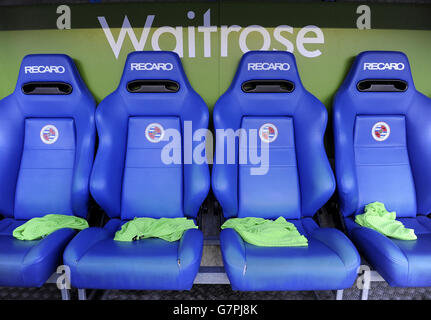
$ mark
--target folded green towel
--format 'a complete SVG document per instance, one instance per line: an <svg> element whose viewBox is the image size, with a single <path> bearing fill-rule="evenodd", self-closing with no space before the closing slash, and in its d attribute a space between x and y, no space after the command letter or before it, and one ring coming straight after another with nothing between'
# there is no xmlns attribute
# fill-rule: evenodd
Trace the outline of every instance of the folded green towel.
<svg viewBox="0 0 431 320"><path fill-rule="evenodd" d="M383 203L378 202L374 202L365 206L364 214L356 215L355 222L364 227L370 228L386 236L402 240L416 240L417 238L415 234L413 229L405 228L402 222L396 220L396 212L388 212L385 207Z"/></svg>
<svg viewBox="0 0 431 320"><path fill-rule="evenodd" d="M154 237L157 238L172 242L180 239L185 231L189 229L198 229L193 220L185 218L162 218L158 219L150 218L136 218L122 225L122 227L115 235L114 240L119 241L130 241Z"/></svg>
<svg viewBox="0 0 431 320"><path fill-rule="evenodd" d="M308 246L308 242L307 238L299 233L295 225L286 221L285 217L280 217L274 221L261 218L251 217L245 218L233 218L226 221L221 227L223 229L228 228L232 228L242 237L244 241L257 246L272 247L285 247Z"/></svg>
<svg viewBox="0 0 431 320"><path fill-rule="evenodd" d="M15 229L14 228L13 235L14 237L20 240L36 240L44 237L48 235L57 230L65 228L70 228L80 230L84 229L89 227L88 222L84 219L77 217L69 215L51 214L44 215L46 216L31 219Z"/></svg>

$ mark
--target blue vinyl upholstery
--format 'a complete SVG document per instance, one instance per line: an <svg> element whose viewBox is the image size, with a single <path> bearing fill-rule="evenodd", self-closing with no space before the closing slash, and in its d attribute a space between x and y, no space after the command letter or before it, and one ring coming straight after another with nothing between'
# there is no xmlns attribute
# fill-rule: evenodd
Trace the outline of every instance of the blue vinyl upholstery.
<svg viewBox="0 0 431 320"><path fill-rule="evenodd" d="M347 77L337 93L334 102L334 128L336 173L341 213L345 218L346 226L350 237L363 255L390 285L402 287L431 285L431 220L425 216L431 211L431 166L431 100L416 90L413 82L408 58L402 52L368 51L358 55ZM386 237L369 228L361 227L354 222L354 215L362 213L365 205L375 201L383 202L389 211L396 211L398 219L408 227L414 228L419 239L413 241L402 241ZM405 81L408 86L405 91L393 92L361 92L357 87L358 82L368 79ZM379 122L384 122L386 126L381 140L375 133Z"/></svg>
<svg viewBox="0 0 431 320"><path fill-rule="evenodd" d="M245 129L249 135L249 140L257 139L257 148L261 150L261 140L256 133L268 122L277 128L278 135L274 141L266 143L269 149L269 166L266 174L253 175L250 169L257 166L251 158L241 162L247 153L247 143L241 138L235 140L236 163L228 162L227 140L220 133L216 137L216 151L212 177L212 187L226 218L251 216L275 219L281 216L296 225L300 233L309 239L309 247L258 247L247 243L232 229L224 229L221 233L220 240L224 266L234 290L327 290L348 288L353 284L360 261L358 253L349 239L338 230L320 228L311 218L328 200L334 191L335 183L332 171L324 149L323 138L327 120L327 113L324 105L304 88L299 77L294 56L287 52L255 52L246 53L242 58L231 86L217 102L214 109L214 120L215 130L225 129ZM293 82L294 90L289 93L259 92L243 92L242 87L243 83L250 80L287 80ZM258 63L268 70L252 70Z"/></svg>
<svg viewBox="0 0 431 320"><path fill-rule="evenodd" d="M89 195L89 181L94 155L96 129L94 120L95 102L80 76L71 58L65 55L55 54L27 55L22 62L15 91L0 102L0 214L6 217L0 223L0 286L21 286L30 287L43 285L61 262L63 250L76 232L70 229L61 229L40 240L34 241L24 241L15 239L12 235L13 229L24 223L29 219L51 213L59 214L74 215L86 218ZM69 84L72 88L72 93L63 95L43 94L24 94L23 85L33 82L61 82Z"/></svg>
<svg viewBox="0 0 431 320"><path fill-rule="evenodd" d="M159 239L146 239L130 242L113 241L114 234L126 222L136 217L168 218L185 217L195 218L209 190L210 181L207 163L200 164L186 161L167 163L162 160L163 150L171 143L182 159L186 159L188 153L195 149L201 142L190 139L198 129L207 129L209 114L207 106L190 85L185 75L178 55L171 52L135 52L128 55L122 78L117 89L102 101L96 112L96 123L100 141L92 174L90 185L92 195L111 219L103 228L88 228L74 238L65 251L64 260L71 268L72 285L79 288L124 289L180 290L191 288L199 267L203 248L203 237L200 230L188 230L179 241L169 242ZM176 92L129 92L127 88L128 82L136 80L168 80L177 82L180 89ZM163 135L150 126L155 123L163 127L165 138L157 142L149 139ZM174 135L168 137L168 130L179 132L180 142L175 144ZM157 67L152 69L152 65L163 66L170 64L168 68ZM150 130L155 136L146 137ZM136 70L135 65L145 66ZM192 124L191 130L186 123Z"/></svg>

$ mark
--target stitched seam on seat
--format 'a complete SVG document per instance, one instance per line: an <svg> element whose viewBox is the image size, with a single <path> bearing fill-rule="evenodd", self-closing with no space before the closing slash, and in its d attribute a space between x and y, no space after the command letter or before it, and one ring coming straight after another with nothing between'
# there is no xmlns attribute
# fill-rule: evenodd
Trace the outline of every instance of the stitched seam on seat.
<svg viewBox="0 0 431 320"><path fill-rule="evenodd" d="M407 282L410 283L410 262L405 252L399 247L397 245L397 249L398 247L401 253L402 252L406 259L407 263Z"/></svg>
<svg viewBox="0 0 431 320"><path fill-rule="evenodd" d="M274 150L282 150L287 149L294 150L295 148L295 146L281 146L275 147L277 146L271 146L271 149ZM246 150L260 150L260 147L242 147L239 149Z"/></svg>
<svg viewBox="0 0 431 320"><path fill-rule="evenodd" d="M243 239L242 238L236 231L234 231L242 242L242 247L245 249L243 250L244 256L244 266L242 276L241 278L242 282L242 286L245 287L246 287L245 279L247 270L247 251L246 246Z"/></svg>
<svg viewBox="0 0 431 320"><path fill-rule="evenodd" d="M379 146L375 145L365 145L357 144L355 147L355 149L366 149L370 148L375 149L392 149L407 150L406 144L396 144L384 146L384 145Z"/></svg>
<svg viewBox="0 0 431 320"><path fill-rule="evenodd" d="M40 257L40 258L32 262L32 265L42 262L45 258L46 257ZM43 237L42 239L40 239L39 243L29 249L31 250L41 243L44 239ZM59 229L55 231L53 232L56 232L62 230L68 229L70 230L74 230L71 228L61 228L63 229ZM27 252L24 258L25 260L25 258L28 254L30 252Z"/></svg>
<svg viewBox="0 0 431 320"><path fill-rule="evenodd" d="M92 246L88 247L80 257L76 259L76 264L80 262L80 261L90 250L91 249L95 246L95 244L99 243L102 240L98 240L100 241L95 242Z"/></svg>
<svg viewBox="0 0 431 320"><path fill-rule="evenodd" d="M244 248L243 252L244 260L244 265L242 275L242 281L244 281L247 269L247 251L244 240L242 238L235 230L232 230L237 237L238 237L241 242L240 241L240 245L242 241L242 247L241 245L239 246Z"/></svg>
<svg viewBox="0 0 431 320"><path fill-rule="evenodd" d="M177 252L177 265L179 274L179 278L177 279L182 279L181 274L182 269L181 268L180 253L181 241L183 238L185 234L183 234L182 238L178 240L176 241L178 241Z"/></svg>
<svg viewBox="0 0 431 320"><path fill-rule="evenodd" d="M373 266L381 273L379 274L384 274L386 275L385 279L388 283L391 282L396 282L392 276L386 272L382 271L379 271L380 268L377 266ZM398 260L394 260L383 254L382 253L382 257L386 260L390 262L395 263L399 265L401 265L401 264ZM376 247L371 245L372 248L377 251ZM407 260L407 267L409 271L409 264ZM391 281L387 280L390 279Z"/></svg>
<svg viewBox="0 0 431 320"><path fill-rule="evenodd" d="M14 221L10 218L5 217L2 221L6 221L7 223L8 224L4 223L5 224L1 230L0 231L0 235L3 236L13 236L13 229L11 234L8 232L5 231L11 226L13 222ZM3 232L4 230L4 234Z"/></svg>
<svg viewBox="0 0 431 320"><path fill-rule="evenodd" d="M404 166L408 166L411 164L407 163L372 163L364 163L356 162L356 166L366 167L367 166L385 166L389 167L400 166L398 167Z"/></svg>
<svg viewBox="0 0 431 320"><path fill-rule="evenodd" d="M243 249L244 259L244 266L245 264L244 268L246 272L247 268L247 251L246 247L245 242L239 234L234 230L235 233L239 238L242 243L242 246L241 247L245 249ZM243 272L243 276L245 276L245 272Z"/></svg>
<svg viewBox="0 0 431 320"><path fill-rule="evenodd" d="M393 259L388 256L384 254L381 255L386 258L388 260L398 264L402 264L406 262L408 263L407 257L406 257L404 252L401 251L401 250L394 242L395 247L399 249L403 254L405 256L406 260L407 261L402 261L395 259ZM375 246L371 241L370 246L375 249L373 250L380 251L377 246ZM368 227L361 227L357 229L366 228ZM382 235L383 237L387 238L386 236ZM367 229L370 229L374 231L374 230L370 228ZM389 238L388 239L391 241ZM376 230L375 232L377 232Z"/></svg>
<svg viewBox="0 0 431 320"><path fill-rule="evenodd" d="M29 253L35 246L31 247L29 247L28 251L27 249L21 261L21 265L25 266L26 267L25 268L29 266L30 265L25 265L24 262L24 261ZM20 275L21 278L23 283L25 283L25 281L24 276L25 272L21 272Z"/></svg>
<svg viewBox="0 0 431 320"><path fill-rule="evenodd" d="M245 244L244 247L244 261L243 277L245 277L247 269L247 251L245 247Z"/></svg>
<svg viewBox="0 0 431 320"><path fill-rule="evenodd" d="M343 260L339 254L334 249L330 247L325 243L319 239L314 238L314 240L316 240L323 244L326 247L331 251L335 253L335 254L339 259L345 267L346 268L348 268ZM311 238L313 238L313 236L311 233Z"/></svg>
<svg viewBox="0 0 431 320"><path fill-rule="evenodd" d="M429 231L430 234L431 232L431 230L420 221L417 219L417 215L416 217L416 221L427 230ZM429 219L428 217L427 219Z"/></svg>
<svg viewBox="0 0 431 320"><path fill-rule="evenodd" d="M69 147L63 148L52 148L46 149L46 147L31 147L27 146L26 149L29 150L43 150L48 152L51 151L65 150L66 151L73 151L76 149L74 148L67 148Z"/></svg>
<svg viewBox="0 0 431 320"><path fill-rule="evenodd" d="M285 168L283 167L290 168L295 168L297 167L296 164L271 164L271 169L272 167L277 168ZM258 164L240 164L239 167L242 168L254 167L260 165Z"/></svg>
<svg viewBox="0 0 431 320"><path fill-rule="evenodd" d="M106 239L103 239L99 240L91 245L91 246L86 249L80 257L76 259L76 264L80 263L79 262L90 250L91 249L98 243L103 240L107 240ZM99 228L102 229L103 231L103 228Z"/></svg>
<svg viewBox="0 0 431 320"><path fill-rule="evenodd" d="M15 183L15 187L13 193L13 198L11 207L12 211L12 215L15 219L15 213L17 192L17 188L18 182L20 178L20 174L23 160L23 155L24 151L25 143L26 126L25 123L27 118L24 113L22 107L20 100L15 98L16 99L14 99L17 105L19 110L24 117L24 126L23 124L24 133L22 143L21 154L19 158L19 164L18 169L16 175Z"/></svg>

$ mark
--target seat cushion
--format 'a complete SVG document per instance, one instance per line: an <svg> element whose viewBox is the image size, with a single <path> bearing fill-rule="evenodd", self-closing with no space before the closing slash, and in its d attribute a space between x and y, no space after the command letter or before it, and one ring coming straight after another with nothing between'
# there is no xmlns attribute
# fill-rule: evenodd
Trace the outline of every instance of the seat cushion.
<svg viewBox="0 0 431 320"><path fill-rule="evenodd" d="M350 237L366 260L376 269L391 286L400 287L420 287L431 286L431 220L425 216L418 216L414 218L402 218L398 219L408 228L413 228L417 236L417 240L400 240L387 237L372 229L363 227L355 223L352 217L346 218L346 224Z"/></svg>
<svg viewBox="0 0 431 320"><path fill-rule="evenodd" d="M62 262L61 260L63 251L68 242L69 242L77 232L71 229L61 229L54 232L41 240L27 241L15 239L12 235L14 229L22 224L26 221L7 218L0 221L0 286L29 287L39 287L43 285L50 276Z"/></svg>
<svg viewBox="0 0 431 320"><path fill-rule="evenodd" d="M198 271L202 255L203 237L200 230L192 229L185 232L181 240L174 242L170 242L160 239L152 238L129 242L113 241L115 232L126 222L115 219L111 219L104 228L90 228L82 231L67 247L64 254L64 262L71 267L71 282L74 287L81 288L116 289L155 290L187 290L191 288L195 277Z"/></svg>
<svg viewBox="0 0 431 320"><path fill-rule="evenodd" d="M225 229L221 232L220 241L225 269L234 290L250 291L281 290L333 290L351 287L356 277L358 268L360 264L360 258L355 248L348 238L338 230L330 228L320 228L310 217L299 220L288 220L297 227L299 232L308 238L308 247L258 247L245 242L233 229Z"/></svg>

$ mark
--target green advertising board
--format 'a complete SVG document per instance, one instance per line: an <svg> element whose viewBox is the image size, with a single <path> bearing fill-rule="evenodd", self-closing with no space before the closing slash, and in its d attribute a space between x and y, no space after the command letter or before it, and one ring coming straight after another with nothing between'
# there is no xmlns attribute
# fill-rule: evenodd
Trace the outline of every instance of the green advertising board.
<svg viewBox="0 0 431 320"><path fill-rule="evenodd" d="M323 102L330 112L333 96L344 78L354 58L359 52L367 50L401 50L409 56L416 88L431 97L431 5L421 4L370 4L325 2L319 3L302 3L274 1L194 1L190 2L164 2L64 5L49 5L0 7L0 99L13 91L21 59L28 53L66 53L74 59L84 79L98 102L115 89L118 84L127 54L135 50L173 50L180 54L187 75L192 85L204 99L211 111L219 96L226 90L232 79L241 55L248 50L285 50L293 52L296 56L300 75L306 88Z"/></svg>

